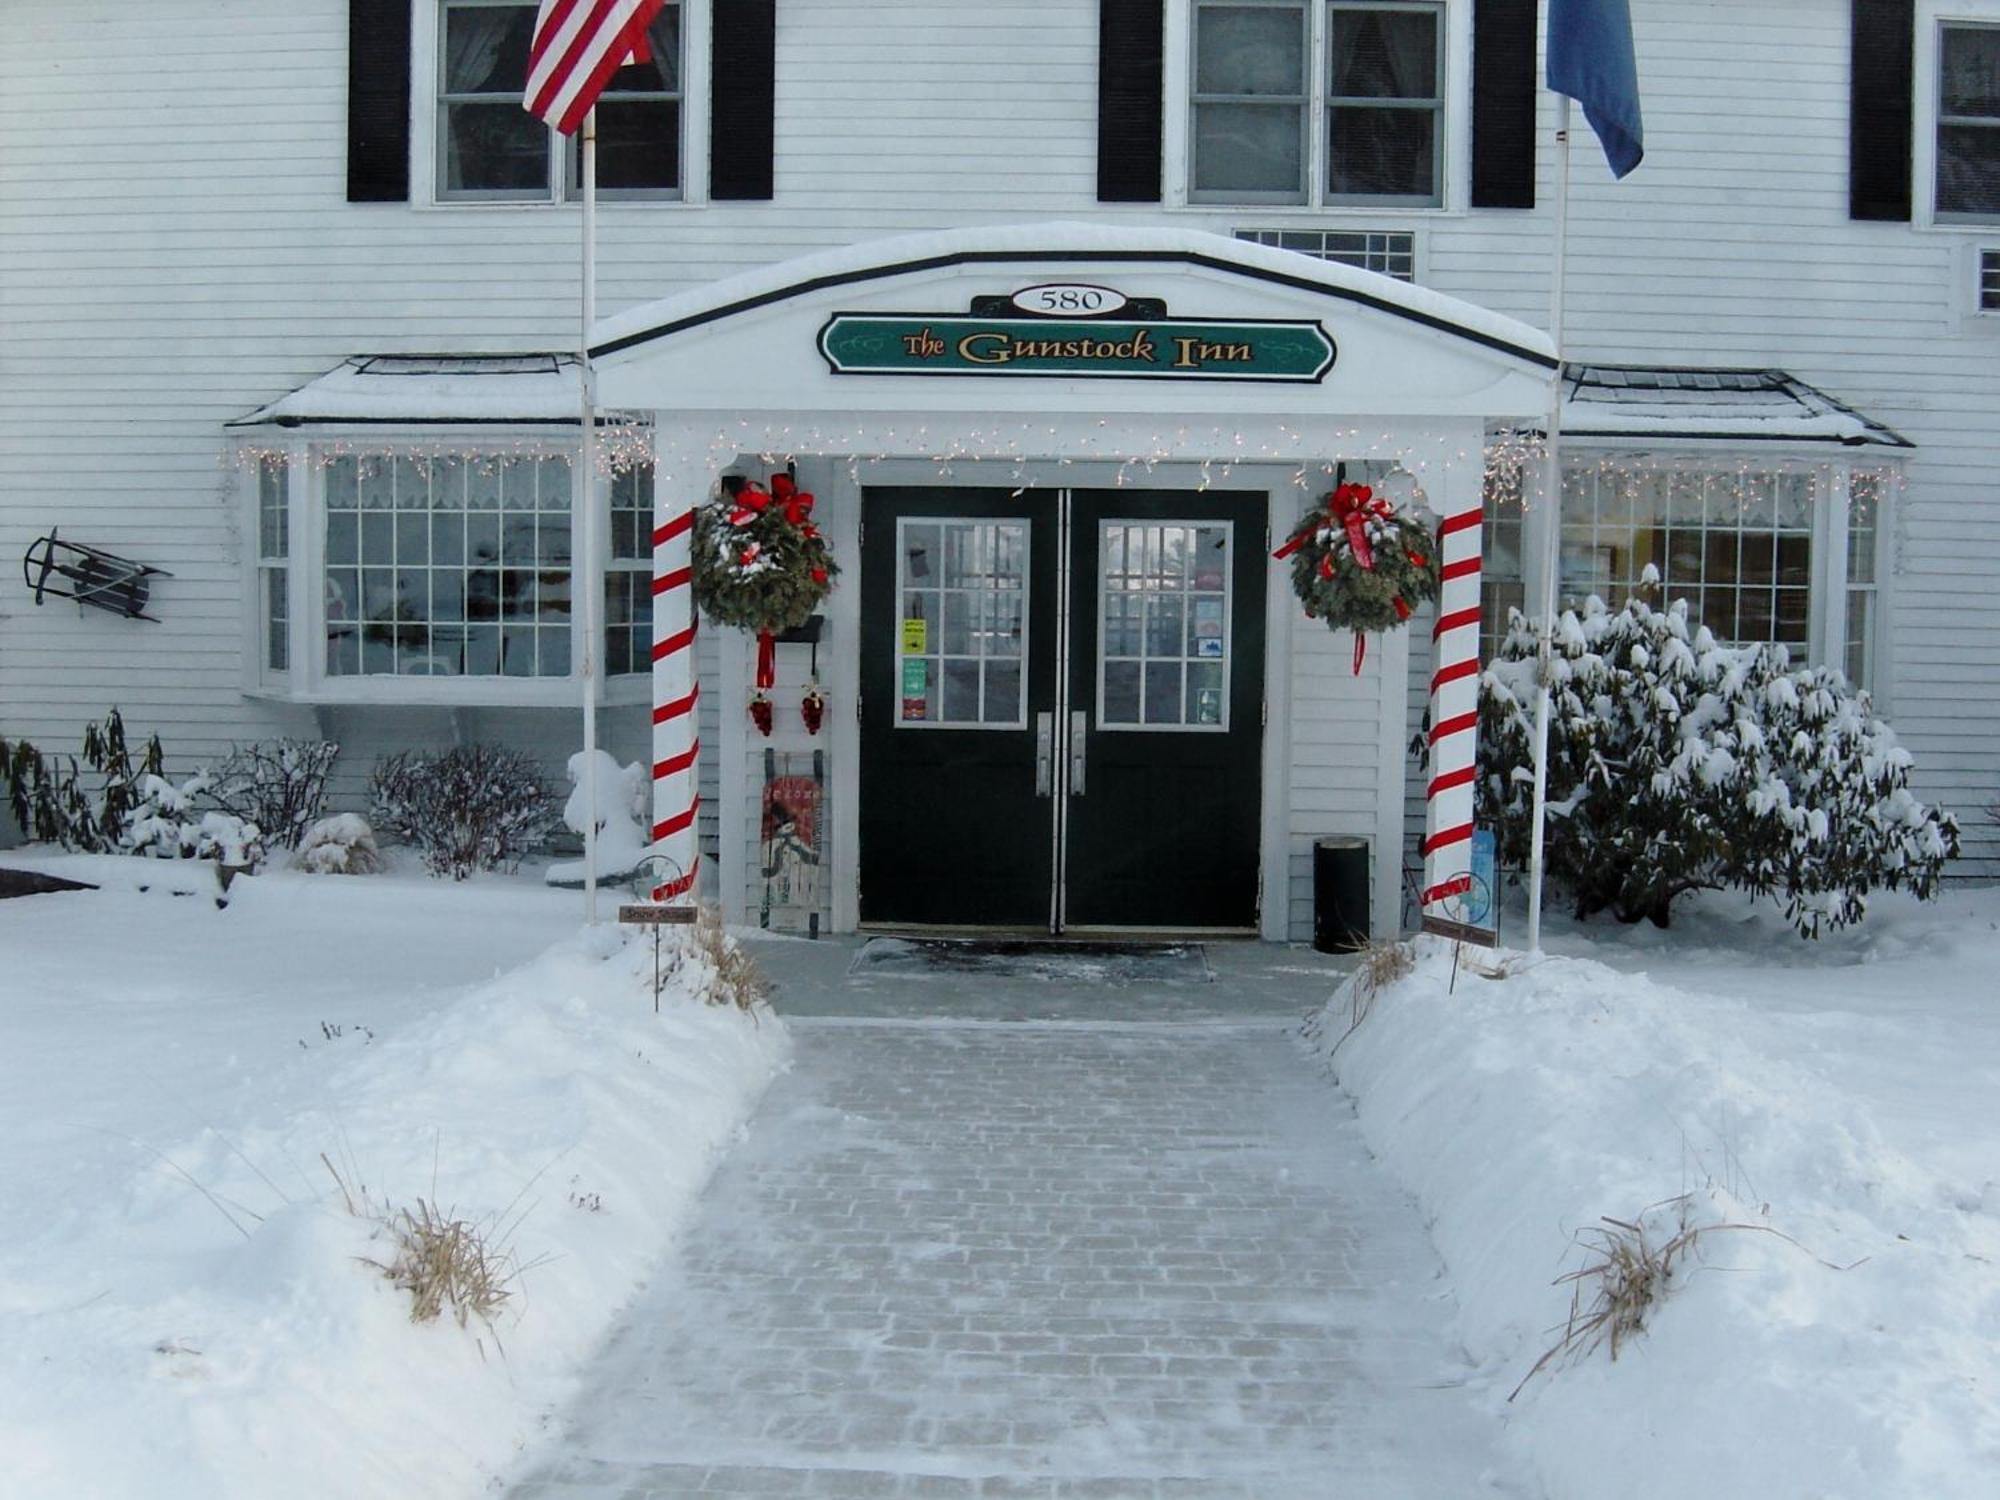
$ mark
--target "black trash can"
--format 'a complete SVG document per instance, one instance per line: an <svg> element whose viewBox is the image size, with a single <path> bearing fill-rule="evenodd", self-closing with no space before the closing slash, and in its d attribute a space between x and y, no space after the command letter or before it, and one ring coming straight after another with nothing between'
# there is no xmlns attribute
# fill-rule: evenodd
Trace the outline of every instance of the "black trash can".
<svg viewBox="0 0 2000 1500"><path fill-rule="evenodd" d="M1370 842L1366 838L1349 836L1315 840L1313 862L1313 948L1326 953L1356 952L1368 944L1370 933Z"/></svg>

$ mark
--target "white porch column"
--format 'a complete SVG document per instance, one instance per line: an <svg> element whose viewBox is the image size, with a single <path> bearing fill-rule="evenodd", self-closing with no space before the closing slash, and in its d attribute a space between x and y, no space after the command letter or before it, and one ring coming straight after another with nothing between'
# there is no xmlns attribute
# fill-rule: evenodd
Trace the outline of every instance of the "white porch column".
<svg viewBox="0 0 2000 1500"><path fill-rule="evenodd" d="M657 902L692 904L699 867L698 694L695 659L696 625L691 563L694 510L708 479L685 454L672 451L664 433L656 441L652 595L654 610L652 661L653 743L652 760L653 812L651 853L664 858L652 898Z"/></svg>

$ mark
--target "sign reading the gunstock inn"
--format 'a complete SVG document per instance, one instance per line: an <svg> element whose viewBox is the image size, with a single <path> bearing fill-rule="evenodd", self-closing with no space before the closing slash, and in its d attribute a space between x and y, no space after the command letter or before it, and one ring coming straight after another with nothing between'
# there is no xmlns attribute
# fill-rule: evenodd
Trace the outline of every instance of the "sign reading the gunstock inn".
<svg viewBox="0 0 2000 1500"><path fill-rule="evenodd" d="M819 334L819 347L833 374L1038 376L1178 379L1312 383L1320 380L1333 365L1336 349L1331 337L1312 321L1202 319L834 313Z"/></svg>

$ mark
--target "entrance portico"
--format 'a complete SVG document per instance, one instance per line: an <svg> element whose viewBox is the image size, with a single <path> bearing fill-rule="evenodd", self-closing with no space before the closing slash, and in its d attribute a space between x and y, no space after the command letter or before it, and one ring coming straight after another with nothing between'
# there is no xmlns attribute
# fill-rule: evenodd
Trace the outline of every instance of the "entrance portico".
<svg viewBox="0 0 2000 1500"><path fill-rule="evenodd" d="M731 473L758 479L792 464L843 569L816 652L826 727L808 737L794 707L806 667L804 647L781 647L774 735L762 738L746 714L751 651L725 631L700 690L720 699L720 742L692 760L679 740L655 753L660 825L680 823L707 768L718 804L715 891L731 921L759 911L765 752L822 753L824 797L814 841L827 920L838 931L866 923L1250 930L1275 939L1304 934L1314 838L1351 833L1372 841L1376 927L1393 931L1399 905L1408 696L1404 632L1377 640L1357 676L1348 640L1303 617L1269 551L1342 466L1390 484L1400 503L1477 523L1487 430L1544 412L1553 357L1546 338L1521 324L1385 278L1207 234L1046 224L885 240L754 272L601 322L594 349L601 407L652 413L657 444L656 652L682 638L684 513ZM1478 527L1460 524L1445 553L1476 591ZM1436 827L1470 823L1468 785L1463 807L1433 816ZM687 693L664 679L656 701L669 706Z"/></svg>

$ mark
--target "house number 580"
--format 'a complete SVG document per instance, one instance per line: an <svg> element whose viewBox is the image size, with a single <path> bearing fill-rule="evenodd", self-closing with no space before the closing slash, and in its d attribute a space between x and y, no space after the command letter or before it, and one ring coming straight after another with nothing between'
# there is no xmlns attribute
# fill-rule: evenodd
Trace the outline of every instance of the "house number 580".
<svg viewBox="0 0 2000 1500"><path fill-rule="evenodd" d="M1014 306L1022 311L1039 315L1099 315L1114 312L1124 307L1127 301L1124 295L1112 289L1085 284L1058 283L1033 286L1017 292L1011 299Z"/></svg>

